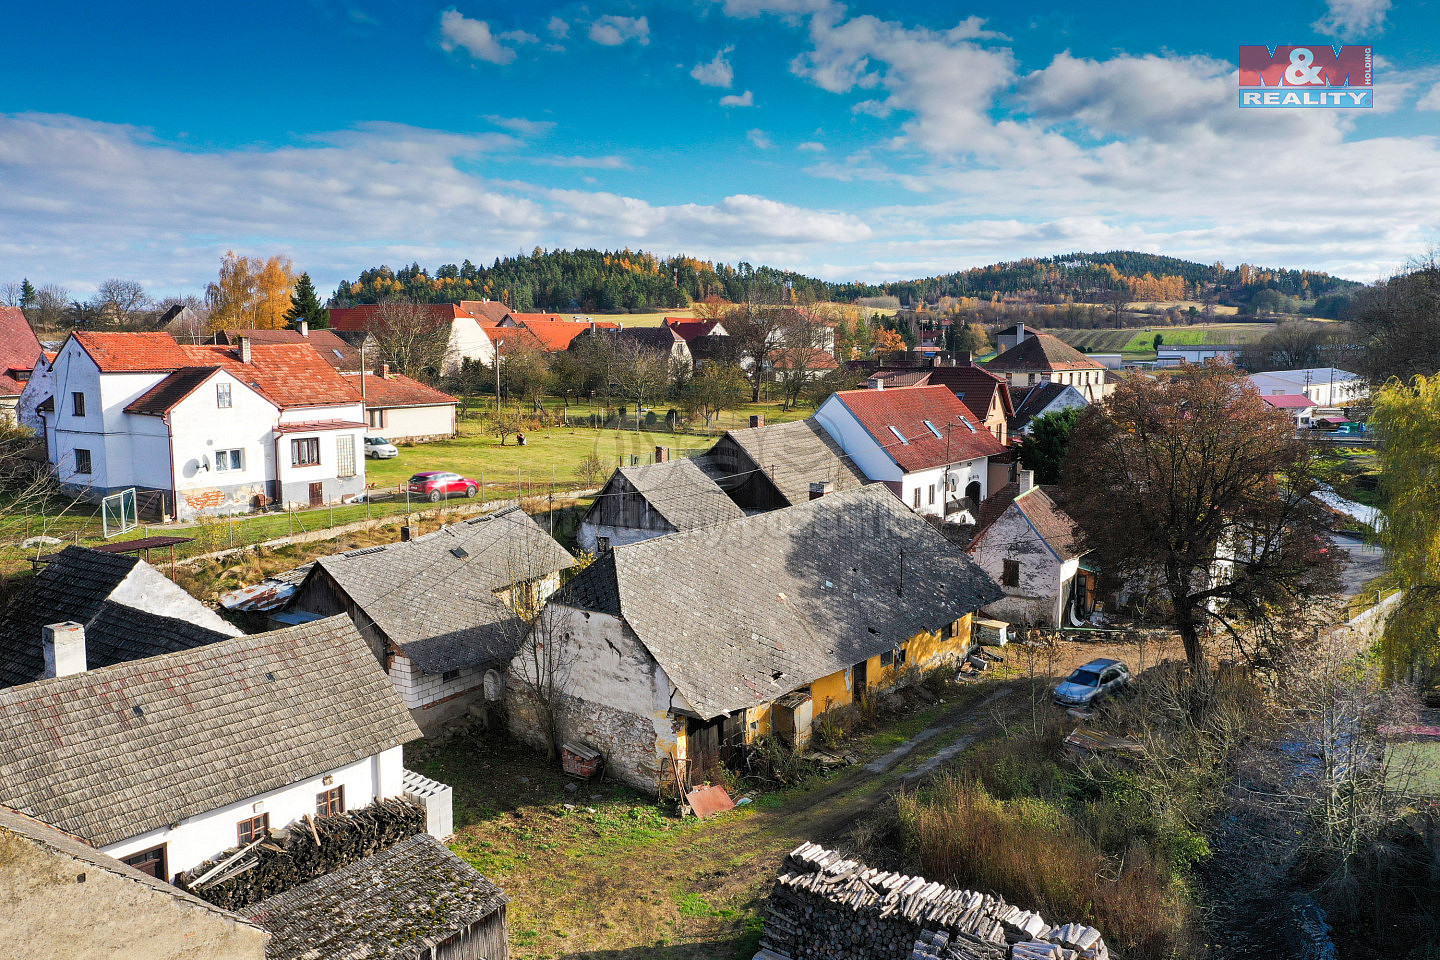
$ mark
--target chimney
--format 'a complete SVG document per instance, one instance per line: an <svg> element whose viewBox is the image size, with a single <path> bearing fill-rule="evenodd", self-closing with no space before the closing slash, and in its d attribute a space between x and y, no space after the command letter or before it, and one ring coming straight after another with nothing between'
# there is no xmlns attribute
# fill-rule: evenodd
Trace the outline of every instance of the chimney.
<svg viewBox="0 0 1440 960"><path fill-rule="evenodd" d="M308 320L301 319L298 324L298 331L302 337L308 337Z"/></svg>
<svg viewBox="0 0 1440 960"><path fill-rule="evenodd" d="M238 355L240 362L248 364L252 362L251 337L241 335L237 339Z"/></svg>
<svg viewBox="0 0 1440 960"><path fill-rule="evenodd" d="M388 379L390 375L390 370L388 362L383 362L379 365L378 374L381 379Z"/></svg>
<svg viewBox="0 0 1440 960"><path fill-rule="evenodd" d="M76 622L63 622L43 626L42 631L42 641L45 669L44 678L63 677L85 672L87 668L85 635L83 625Z"/></svg>
<svg viewBox="0 0 1440 960"><path fill-rule="evenodd" d="M589 326L589 331L592 335L596 332L597 326L596 322L590 319Z"/></svg>
<svg viewBox="0 0 1440 960"><path fill-rule="evenodd" d="M654 452L654 463L658 464L669 462L669 447L656 445Z"/></svg>
<svg viewBox="0 0 1440 960"><path fill-rule="evenodd" d="M754 414L749 417L749 426L752 428L763 427L765 424L765 419L763 414Z"/></svg>
<svg viewBox="0 0 1440 960"><path fill-rule="evenodd" d="M1034 487L1034 470L1020 470L1018 474L1018 494L1022 494L1028 491Z"/></svg>
<svg viewBox="0 0 1440 960"><path fill-rule="evenodd" d="M817 482L811 482L809 486L809 499L814 501L834 492L834 486L833 482L827 481L821 481Z"/></svg>
<svg viewBox="0 0 1440 960"><path fill-rule="evenodd" d="M1022 320L1016 324L1016 343L1017 345L1025 340L1026 336L1025 326Z"/></svg>

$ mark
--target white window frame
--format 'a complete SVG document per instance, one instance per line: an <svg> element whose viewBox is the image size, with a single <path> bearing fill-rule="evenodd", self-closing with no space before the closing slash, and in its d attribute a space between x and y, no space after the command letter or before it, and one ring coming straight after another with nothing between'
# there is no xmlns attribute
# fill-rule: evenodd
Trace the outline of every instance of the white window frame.
<svg viewBox="0 0 1440 960"><path fill-rule="evenodd" d="M216 450L214 456L214 468L216 472L239 472L245 470L245 452L243 448ZM237 455L240 462L238 466L233 466L232 463Z"/></svg>
<svg viewBox="0 0 1440 960"><path fill-rule="evenodd" d="M216 382L216 397L217 409L231 409L233 405L232 385L228 382Z"/></svg>

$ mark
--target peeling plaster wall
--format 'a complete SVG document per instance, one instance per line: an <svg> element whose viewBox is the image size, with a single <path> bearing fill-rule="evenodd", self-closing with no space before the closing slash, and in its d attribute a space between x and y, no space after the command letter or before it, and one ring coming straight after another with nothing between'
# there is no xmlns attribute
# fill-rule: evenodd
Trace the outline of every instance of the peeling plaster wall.
<svg viewBox="0 0 1440 960"><path fill-rule="evenodd" d="M984 608L988 615L1013 623L1052 627L1060 626L1060 604L1064 584L1075 575L1079 561L1061 562L1035 531L1018 507L1013 504L982 535L969 549L977 564L1000 585L1006 596ZM1014 586L1006 585L1003 578L1004 563L1006 559L1019 562L1019 583Z"/></svg>
<svg viewBox="0 0 1440 960"><path fill-rule="evenodd" d="M673 717L672 686L664 671L619 617L552 604L554 640L561 644L560 661L569 665L564 700L560 711L562 738L581 740L602 751L609 773L635 788L654 793L659 779L661 759L673 750L684 760L684 722ZM522 681L529 668L525 662L526 642L508 670L507 700L512 734L540 749L545 749L545 734L536 707Z"/></svg>

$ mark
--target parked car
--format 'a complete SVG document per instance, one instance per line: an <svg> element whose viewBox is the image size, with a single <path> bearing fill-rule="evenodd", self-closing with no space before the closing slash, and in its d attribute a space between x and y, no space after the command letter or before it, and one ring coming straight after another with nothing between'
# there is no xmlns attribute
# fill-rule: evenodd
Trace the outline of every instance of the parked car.
<svg viewBox="0 0 1440 960"><path fill-rule="evenodd" d="M468 498L476 496L480 485L474 480L463 477L455 473L439 471L424 471L415 474L408 480L408 490L412 496L419 495L434 503L454 495L462 495Z"/></svg>
<svg viewBox="0 0 1440 960"><path fill-rule="evenodd" d="M366 436L364 440L364 453L367 458L388 459L398 456L398 449L385 438L378 436Z"/></svg>
<svg viewBox="0 0 1440 960"><path fill-rule="evenodd" d="M1107 658L1098 658L1078 668L1064 681L1057 686L1054 692L1054 702L1063 706L1089 706L1101 697L1127 684L1132 677L1128 669L1121 661Z"/></svg>

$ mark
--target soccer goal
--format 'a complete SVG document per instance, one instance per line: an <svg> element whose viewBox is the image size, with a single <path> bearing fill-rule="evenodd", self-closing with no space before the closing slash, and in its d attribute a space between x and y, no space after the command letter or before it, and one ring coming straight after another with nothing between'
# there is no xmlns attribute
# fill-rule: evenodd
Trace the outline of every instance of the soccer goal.
<svg viewBox="0 0 1440 960"><path fill-rule="evenodd" d="M103 535L105 539L123 534L136 528L138 524L136 496L136 490L132 487L117 493L104 497L102 501L102 513Z"/></svg>

